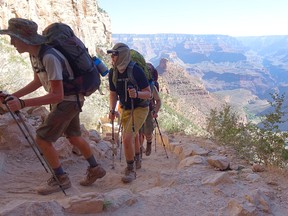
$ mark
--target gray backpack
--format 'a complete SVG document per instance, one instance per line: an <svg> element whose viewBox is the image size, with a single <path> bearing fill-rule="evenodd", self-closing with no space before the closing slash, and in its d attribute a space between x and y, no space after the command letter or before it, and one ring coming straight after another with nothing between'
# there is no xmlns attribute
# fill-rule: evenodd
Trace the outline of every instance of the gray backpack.
<svg viewBox="0 0 288 216"><path fill-rule="evenodd" d="M42 46L39 53L40 59L42 61L44 54L50 53L54 55L63 63L63 59L56 53L54 49L56 49L64 55L67 59L73 71L74 79L71 79L67 73L63 72L63 77L64 95L76 95L81 93L86 96L90 95L94 92L99 89L101 83L100 74L95 65L92 58L88 52L88 50L80 39L76 37L72 29L67 25L63 23L54 23L46 27L42 34L47 37L47 44Z"/></svg>

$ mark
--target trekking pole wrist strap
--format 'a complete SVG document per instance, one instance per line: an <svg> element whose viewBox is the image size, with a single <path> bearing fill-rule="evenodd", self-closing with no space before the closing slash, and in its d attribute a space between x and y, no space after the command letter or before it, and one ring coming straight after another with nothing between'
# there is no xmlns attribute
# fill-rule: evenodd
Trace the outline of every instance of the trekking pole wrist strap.
<svg viewBox="0 0 288 216"><path fill-rule="evenodd" d="M9 97L10 96L12 96L10 94L6 94L1 91L0 92L1 93L3 93L2 97L5 99Z"/></svg>
<svg viewBox="0 0 288 216"><path fill-rule="evenodd" d="M25 101L21 99L18 99L20 103L21 107L21 109L25 107Z"/></svg>

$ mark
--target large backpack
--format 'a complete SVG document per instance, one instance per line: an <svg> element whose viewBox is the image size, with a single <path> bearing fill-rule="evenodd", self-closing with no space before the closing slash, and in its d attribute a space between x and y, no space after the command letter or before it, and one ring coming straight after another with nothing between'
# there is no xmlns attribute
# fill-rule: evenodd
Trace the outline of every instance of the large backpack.
<svg viewBox="0 0 288 216"><path fill-rule="evenodd" d="M152 77L152 79L156 88L157 88L157 89L159 93L159 89L158 76L158 72L156 68L150 63L147 63L147 67Z"/></svg>
<svg viewBox="0 0 288 216"><path fill-rule="evenodd" d="M154 88L154 83L155 85L153 78L152 73L151 73L143 55L141 54L137 51L133 49L130 49L131 62L129 63L127 71L128 77L128 78L133 84L135 86L138 88L136 81L133 76L133 68L135 64L138 64L142 69L147 79L152 93ZM150 110L152 110L153 106L152 100L148 99L147 100L143 100L143 102L140 102L144 105L149 105Z"/></svg>
<svg viewBox="0 0 288 216"><path fill-rule="evenodd" d="M146 77L149 82L153 81L152 80L152 78L151 74L148 69L145 59L142 54L141 54L137 51L133 49L130 49L130 52L131 60L137 63L143 70Z"/></svg>
<svg viewBox="0 0 288 216"><path fill-rule="evenodd" d="M73 72L74 78L75 79L71 79L67 74L63 74L63 79L64 95L75 95L82 94L85 96L89 96L94 92L99 89L101 82L99 71L94 63L92 58L88 52L88 50L80 39L76 36L71 28L67 25L63 23L54 23L46 27L42 34L47 38L47 44L42 47L39 53L40 60L42 61L44 54L49 53L54 53L57 58L62 62L61 57L51 48L54 48L61 52L67 59Z"/></svg>

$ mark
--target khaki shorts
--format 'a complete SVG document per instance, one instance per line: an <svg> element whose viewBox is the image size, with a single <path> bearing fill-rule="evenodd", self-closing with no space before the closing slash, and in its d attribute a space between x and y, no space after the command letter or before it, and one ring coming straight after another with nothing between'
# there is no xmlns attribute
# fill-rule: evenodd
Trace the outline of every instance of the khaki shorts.
<svg viewBox="0 0 288 216"><path fill-rule="evenodd" d="M57 105L53 105L51 112L49 113L47 117L42 124L36 131L37 136L46 141L50 142L54 142L60 137L64 135L67 137L77 136L81 136L80 123L79 114L81 110L78 103L74 101L63 101ZM80 102L82 107L84 102Z"/></svg>
<svg viewBox="0 0 288 216"><path fill-rule="evenodd" d="M146 118L149 111L149 107L138 107L136 108L135 108L133 113L134 119L134 128L135 132L138 132L144 123ZM124 133L127 133L132 132L132 119L131 110L122 110L121 113L121 117L120 117L122 122L123 128Z"/></svg>
<svg viewBox="0 0 288 216"><path fill-rule="evenodd" d="M152 114L150 111L147 116L146 120L143 125L141 129L140 128L140 133L144 134L145 135L149 135L153 134L153 132L155 128L155 122L152 116Z"/></svg>

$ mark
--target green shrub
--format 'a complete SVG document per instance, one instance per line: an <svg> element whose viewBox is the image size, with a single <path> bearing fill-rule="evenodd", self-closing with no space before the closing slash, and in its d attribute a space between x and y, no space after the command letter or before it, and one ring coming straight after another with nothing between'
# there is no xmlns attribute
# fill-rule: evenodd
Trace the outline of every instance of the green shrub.
<svg viewBox="0 0 288 216"><path fill-rule="evenodd" d="M280 96L276 93L273 94L271 94L272 100L270 103L271 107L271 111L269 113L262 115L260 124L255 124L250 122L244 125L244 124L239 123L239 118L236 112L233 112L231 106L225 104L220 111L212 109L208 118L207 119L207 130L218 144L232 146L240 156L250 161L280 167L287 167L288 152L285 147L288 136L288 132L279 130L279 126L287 121L285 117L287 113L283 103L285 98L284 94Z"/></svg>
<svg viewBox="0 0 288 216"><path fill-rule="evenodd" d="M166 132L171 134L176 133L186 133L184 134L192 133L195 131L193 130L188 131L190 130L186 129L193 126L192 122L181 114L175 111L162 99L162 106L160 111L161 113L159 116L159 123L162 129L163 128L165 131Z"/></svg>
<svg viewBox="0 0 288 216"><path fill-rule="evenodd" d="M227 104L225 104L219 112L215 109L211 109L210 114L210 115L207 119L208 124L207 129L208 132L214 137L216 142L225 145L230 145L237 141L236 138L242 129L241 124L239 124L239 118L236 112L233 112L231 106Z"/></svg>

